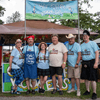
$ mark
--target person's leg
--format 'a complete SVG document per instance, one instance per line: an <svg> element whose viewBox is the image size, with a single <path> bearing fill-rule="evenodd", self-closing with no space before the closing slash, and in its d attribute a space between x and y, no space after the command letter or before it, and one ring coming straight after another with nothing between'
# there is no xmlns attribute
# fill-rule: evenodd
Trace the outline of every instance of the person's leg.
<svg viewBox="0 0 100 100"><path fill-rule="evenodd" d="M89 95L90 93L90 88L89 90L90 82L91 81L85 80L86 90L86 92L82 95Z"/></svg>
<svg viewBox="0 0 100 100"><path fill-rule="evenodd" d="M32 83L32 88L33 86L32 93L33 94L35 94L35 92L34 88L36 84L36 79L31 79Z"/></svg>
<svg viewBox="0 0 100 100"><path fill-rule="evenodd" d="M30 90L30 86L29 88L30 84L29 80L30 79L26 78L26 83L28 90Z"/></svg>
<svg viewBox="0 0 100 100"><path fill-rule="evenodd" d="M96 81L91 81L92 89L93 89L93 93L96 93Z"/></svg>
<svg viewBox="0 0 100 100"><path fill-rule="evenodd" d="M32 79L32 85L33 89L32 89L33 91L36 84L36 79Z"/></svg>
<svg viewBox="0 0 100 100"><path fill-rule="evenodd" d="M53 87L54 87L53 91L51 91L51 94L55 94L57 92L56 83L56 67L51 67L50 65L50 71L52 78Z"/></svg>
<svg viewBox="0 0 100 100"><path fill-rule="evenodd" d="M58 78L59 90L62 90L62 75L58 75L57 74Z"/></svg>
<svg viewBox="0 0 100 100"><path fill-rule="evenodd" d="M85 81L86 89L89 93L90 91L89 87L90 85L90 81L86 80Z"/></svg>
<svg viewBox="0 0 100 100"><path fill-rule="evenodd" d="M76 81L77 89L78 90L80 90L80 66L77 67L79 68L74 68L74 76Z"/></svg>
<svg viewBox="0 0 100 100"><path fill-rule="evenodd" d="M80 80L81 79L77 78L76 79L77 90L80 90Z"/></svg>
<svg viewBox="0 0 100 100"><path fill-rule="evenodd" d="M52 78L52 82L55 90L56 88L56 75L53 75Z"/></svg>
<svg viewBox="0 0 100 100"><path fill-rule="evenodd" d="M44 88L44 84L46 83L48 76L44 76L43 81L43 90Z"/></svg>
<svg viewBox="0 0 100 100"><path fill-rule="evenodd" d="M13 88L13 89L12 93L15 94L20 94L17 90L17 86L18 86L20 82L20 78L18 77L16 77L15 84Z"/></svg>
<svg viewBox="0 0 100 100"><path fill-rule="evenodd" d="M91 83L93 91L92 95L92 99L97 99L96 88L96 81L92 81Z"/></svg>
<svg viewBox="0 0 100 100"><path fill-rule="evenodd" d="M13 88L14 91L16 88L16 83Z"/></svg>
<svg viewBox="0 0 100 100"><path fill-rule="evenodd" d="M20 78L21 77L16 77L14 88L15 91L17 91L17 85L19 85L21 83Z"/></svg>
<svg viewBox="0 0 100 100"><path fill-rule="evenodd" d="M78 78L76 78L76 82L77 88L77 96L80 96L81 95L80 88L80 79Z"/></svg>
<svg viewBox="0 0 100 100"><path fill-rule="evenodd" d="M40 88L43 88L43 76L40 76Z"/></svg>
<svg viewBox="0 0 100 100"><path fill-rule="evenodd" d="M41 87L43 88L39 89L39 93L43 93L43 95L45 91L44 86L45 82L46 83L48 76L43 76L45 77L42 76L43 79L41 85Z"/></svg>
<svg viewBox="0 0 100 100"><path fill-rule="evenodd" d="M17 85L15 83L15 91L17 91Z"/></svg>
<svg viewBox="0 0 100 100"><path fill-rule="evenodd" d="M68 66L68 78L71 78L72 88L73 89L68 90L67 93L70 93L75 91L74 87L75 83L75 77L74 72L75 74L74 69L74 68L70 66Z"/></svg>
<svg viewBox="0 0 100 100"><path fill-rule="evenodd" d="M74 88L75 82L75 78L71 78L72 88L73 90Z"/></svg>

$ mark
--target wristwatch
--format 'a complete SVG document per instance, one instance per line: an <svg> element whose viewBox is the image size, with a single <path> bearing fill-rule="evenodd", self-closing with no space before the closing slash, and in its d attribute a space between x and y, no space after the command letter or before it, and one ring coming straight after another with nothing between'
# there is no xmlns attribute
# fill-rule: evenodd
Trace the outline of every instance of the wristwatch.
<svg viewBox="0 0 100 100"><path fill-rule="evenodd" d="M78 63L75 64L78 65Z"/></svg>

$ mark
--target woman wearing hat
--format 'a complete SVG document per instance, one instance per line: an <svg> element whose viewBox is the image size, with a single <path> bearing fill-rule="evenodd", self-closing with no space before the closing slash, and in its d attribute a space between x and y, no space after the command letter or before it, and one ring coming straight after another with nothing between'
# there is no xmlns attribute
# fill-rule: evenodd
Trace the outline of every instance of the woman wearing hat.
<svg viewBox="0 0 100 100"><path fill-rule="evenodd" d="M49 59L48 61L49 54L47 50L46 51L47 45L45 42L41 42L38 47L39 49L38 60L37 71L38 75L40 78L40 84L41 84L39 88L39 93L44 93L45 89L44 91L44 84L46 83L48 76L49 74L50 76L49 65Z"/></svg>
<svg viewBox="0 0 100 100"><path fill-rule="evenodd" d="M19 59L20 57L21 55L22 57L22 52L20 48L22 45L22 41L19 39L17 39L15 43L15 48L12 52L9 60L9 73L10 71L13 76L13 80L14 79L16 78L14 87L13 88L12 90L11 88L11 93L14 94L20 94L18 90L17 92L17 86L24 80L23 73L22 69L21 68L23 61L23 59Z"/></svg>

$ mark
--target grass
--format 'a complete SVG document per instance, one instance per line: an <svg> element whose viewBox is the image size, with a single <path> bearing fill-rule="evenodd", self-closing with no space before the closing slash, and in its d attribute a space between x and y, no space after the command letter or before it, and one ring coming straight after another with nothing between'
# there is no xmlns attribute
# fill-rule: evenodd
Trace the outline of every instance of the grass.
<svg viewBox="0 0 100 100"><path fill-rule="evenodd" d="M78 97L76 96L76 92L71 93L69 94L65 91L64 90L63 95L59 95L58 91L56 94L51 94L51 92L49 91L47 91L43 94L39 94L37 91L36 94L34 96L40 96L44 97L42 96L51 97L64 97L73 98L84 99L82 100L91 98L92 94L92 88L91 90L91 94L87 96L80 95L82 96ZM28 94L27 96L25 92L21 92L21 94L19 95L7 93L2 93L2 75L0 71L0 97L6 97L4 96L8 97L12 97L21 96L25 96L29 97L33 96L30 92L29 96ZM85 85L86 84L82 83L80 85L81 90L80 88L81 91L81 95L82 94L86 91L85 86ZM100 97L100 82L97 82L97 95L99 99Z"/></svg>
<svg viewBox="0 0 100 100"><path fill-rule="evenodd" d="M51 18L49 18L49 15L45 15L43 16L40 14L34 14L34 15L31 13L26 13L26 19L78 19L78 14L77 13L73 13L73 16L70 15L70 13L63 13L63 16L57 15L50 15Z"/></svg>

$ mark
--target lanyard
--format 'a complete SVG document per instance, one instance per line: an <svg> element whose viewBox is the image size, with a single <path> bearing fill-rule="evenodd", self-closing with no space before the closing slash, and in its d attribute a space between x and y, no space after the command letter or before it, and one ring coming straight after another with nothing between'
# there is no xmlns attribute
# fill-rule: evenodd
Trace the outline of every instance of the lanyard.
<svg viewBox="0 0 100 100"><path fill-rule="evenodd" d="M74 44L73 44L71 49L69 49L69 43L68 46L68 50L71 51L74 46Z"/></svg>

